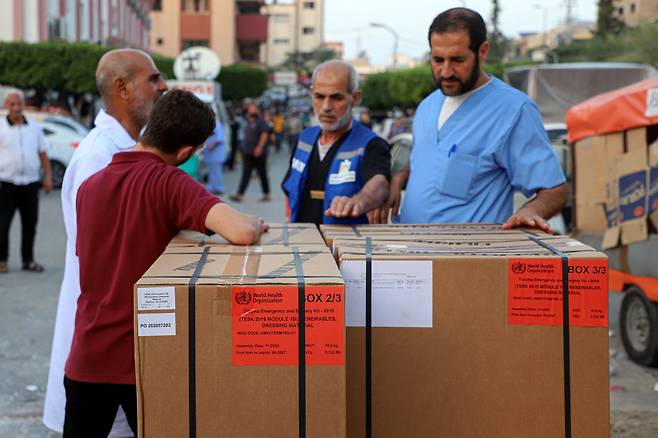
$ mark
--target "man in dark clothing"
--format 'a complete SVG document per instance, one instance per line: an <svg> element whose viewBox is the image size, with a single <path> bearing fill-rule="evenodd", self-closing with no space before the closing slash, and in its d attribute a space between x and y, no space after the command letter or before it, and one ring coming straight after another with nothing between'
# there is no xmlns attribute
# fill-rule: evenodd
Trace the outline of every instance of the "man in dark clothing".
<svg viewBox="0 0 658 438"><path fill-rule="evenodd" d="M243 171L239 188L238 193L230 196L230 199L236 202L241 202L247 189L253 169L255 168L260 178L263 194L259 201L266 202L270 200L270 190L266 167L267 155L267 148L271 131L270 126L260 114L258 107L254 104L250 104L247 111L247 124L244 131L244 138L242 142L243 164Z"/></svg>
<svg viewBox="0 0 658 438"><path fill-rule="evenodd" d="M352 108L358 104L361 94L358 90L358 76L353 67L346 63L334 60L319 65L313 73L311 90L314 111L320 123L319 127L310 127L302 132L293 154L290 167L281 186L289 199L292 222L332 223L341 224L368 223L366 213L380 206L387 198L390 175L390 150L388 144L363 125L352 118Z"/></svg>
<svg viewBox="0 0 658 438"><path fill-rule="evenodd" d="M118 408L122 406L132 430L136 432L136 396L133 345L133 285L159 256L173 237L182 229L192 229L203 233L216 232L235 244L252 244L267 228L259 217L240 213L221 201L188 175L176 167L184 162L199 148L214 129L215 121L213 112L190 92L175 90L164 95L155 104L145 131L133 151L116 153L107 167L89 178L80 187L77 198L77 253L79 258L81 294L78 300L73 341L65 369L66 408L63 438L108 436Z"/></svg>

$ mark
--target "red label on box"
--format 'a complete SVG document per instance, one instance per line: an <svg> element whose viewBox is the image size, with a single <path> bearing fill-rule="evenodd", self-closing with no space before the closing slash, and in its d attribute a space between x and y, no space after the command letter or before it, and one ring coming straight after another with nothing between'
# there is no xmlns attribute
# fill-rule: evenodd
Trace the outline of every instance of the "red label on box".
<svg viewBox="0 0 658 438"><path fill-rule="evenodd" d="M299 290L297 286L233 286L232 291L232 365L298 365L298 298ZM306 330L306 365L342 365L344 361L344 286L325 286L306 286L305 322Z"/></svg>
<svg viewBox="0 0 658 438"><path fill-rule="evenodd" d="M508 312L508 324L519 325L562 326L563 319L562 260L557 258L542 259L538 258L529 258L525 259L511 259L509 265ZM585 327L608 327L608 264L606 260L569 259L569 291L570 325Z"/></svg>

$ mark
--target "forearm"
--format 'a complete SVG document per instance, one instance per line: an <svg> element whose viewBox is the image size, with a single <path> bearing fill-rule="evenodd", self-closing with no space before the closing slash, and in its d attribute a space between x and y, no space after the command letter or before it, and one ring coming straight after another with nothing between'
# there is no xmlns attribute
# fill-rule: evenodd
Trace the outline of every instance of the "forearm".
<svg viewBox="0 0 658 438"><path fill-rule="evenodd" d="M522 208L530 210L539 216L545 219L549 219L562 210L566 203L568 198L568 190L567 185L564 183L553 188L540 190L534 198L526 203Z"/></svg>
<svg viewBox="0 0 658 438"><path fill-rule="evenodd" d="M363 213L365 213L379 207L387 199L389 191L389 184L386 178L382 175L374 175L366 184L361 191L354 196L354 201L361 205Z"/></svg>
<svg viewBox="0 0 658 438"><path fill-rule="evenodd" d="M218 203L212 207L209 211L205 221L206 228L223 237L233 244L244 245L248 245L253 243L260 237L260 231L253 222L246 215L223 203Z"/></svg>
<svg viewBox="0 0 658 438"><path fill-rule="evenodd" d="M52 177L51 176L51 168L49 160L46 152L40 152L39 155L41 166L44 172L44 176L48 178Z"/></svg>
<svg viewBox="0 0 658 438"><path fill-rule="evenodd" d="M256 149L263 149L267 143L268 138L269 134L267 133L262 133L259 138L259 141L256 147Z"/></svg>
<svg viewBox="0 0 658 438"><path fill-rule="evenodd" d="M409 167L407 167L392 175L391 180L391 190L395 189L400 191L405 188L408 181L410 175L410 171Z"/></svg>

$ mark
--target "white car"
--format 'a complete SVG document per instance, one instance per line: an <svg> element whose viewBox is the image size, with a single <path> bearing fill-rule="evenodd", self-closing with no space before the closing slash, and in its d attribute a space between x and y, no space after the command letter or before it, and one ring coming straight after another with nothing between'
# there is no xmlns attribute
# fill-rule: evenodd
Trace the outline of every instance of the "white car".
<svg viewBox="0 0 658 438"><path fill-rule="evenodd" d="M65 170L69 163L75 150L83 139L84 136L62 125L43 120L38 122L42 127L45 137L49 144L48 156L50 161L52 174L53 187L59 188L62 184Z"/></svg>

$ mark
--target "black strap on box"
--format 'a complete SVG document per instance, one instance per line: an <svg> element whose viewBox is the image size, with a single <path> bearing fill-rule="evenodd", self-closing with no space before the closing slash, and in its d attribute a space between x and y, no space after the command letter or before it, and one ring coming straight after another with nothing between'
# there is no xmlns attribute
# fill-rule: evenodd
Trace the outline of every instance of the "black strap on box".
<svg viewBox="0 0 658 438"><path fill-rule="evenodd" d="M567 255L553 246L531 235L530 239L553 253L561 258L562 276L563 315L563 352L564 396L564 416L565 438L571 438L571 400L570 367L570 323L569 319L570 315L569 303L568 272L568 259Z"/></svg>
<svg viewBox="0 0 658 438"><path fill-rule="evenodd" d="M365 328L365 397L365 438L372 438L372 241L371 237L366 237L366 258L365 299L366 303Z"/></svg>
<svg viewBox="0 0 658 438"><path fill-rule="evenodd" d="M288 225L285 221L283 224L282 231L282 235L283 245L285 246L289 246L289 238Z"/></svg>
<svg viewBox="0 0 658 438"><path fill-rule="evenodd" d="M188 370L189 392L189 438L196 438L196 355L195 320L196 284L202 271L207 259L209 248L205 247L201 255L194 272L188 284Z"/></svg>
<svg viewBox="0 0 658 438"><path fill-rule="evenodd" d="M362 237L362 236L357 226L357 225L352 224L351 227L351 228L354 233L356 237Z"/></svg>
<svg viewBox="0 0 658 438"><path fill-rule="evenodd" d="M306 342L305 337L306 332L305 323L305 284L302 261L297 247L292 247L297 276L298 290L298 400L299 414L298 412L299 430L299 438L306 438L306 363L305 346Z"/></svg>

